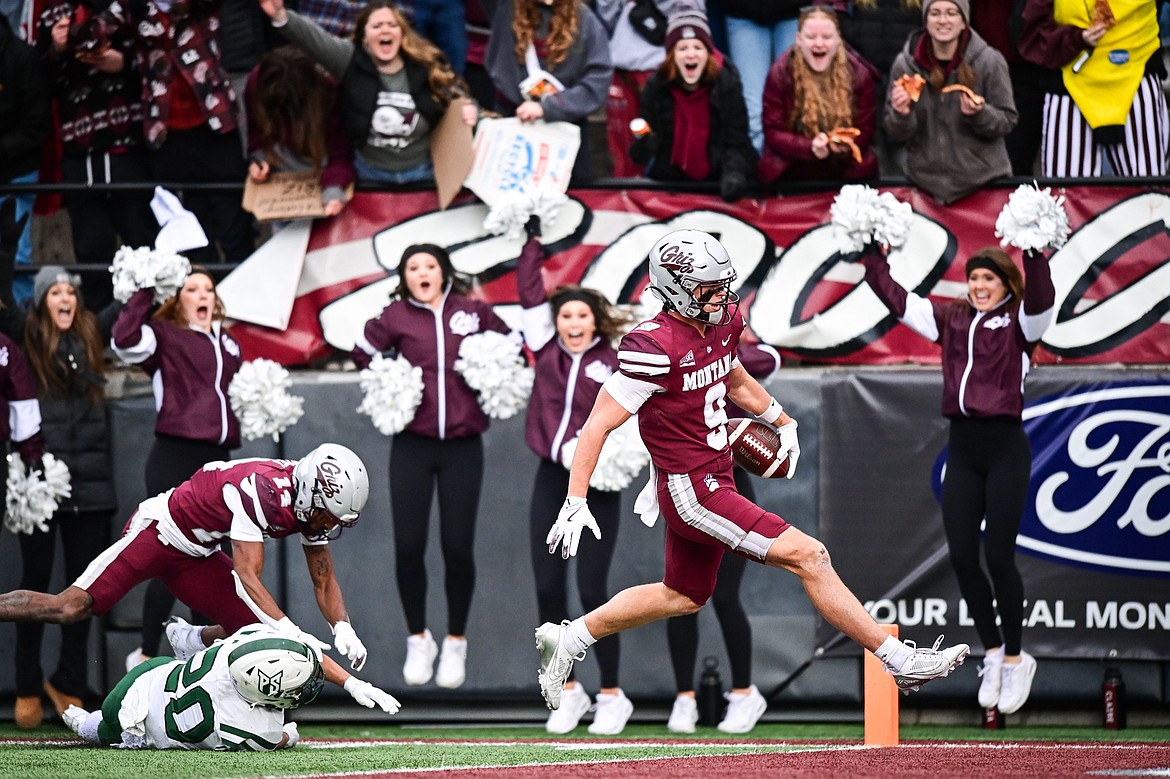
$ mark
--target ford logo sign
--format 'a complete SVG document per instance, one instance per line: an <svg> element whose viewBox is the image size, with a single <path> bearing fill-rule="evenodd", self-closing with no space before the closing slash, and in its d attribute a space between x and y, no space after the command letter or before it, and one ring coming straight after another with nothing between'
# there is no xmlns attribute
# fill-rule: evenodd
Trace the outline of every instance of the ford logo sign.
<svg viewBox="0 0 1170 779"><path fill-rule="evenodd" d="M1017 541L1019 548L1037 556L1113 573L1170 576L1170 383L1107 384L1081 388L1029 402L1023 412L1024 427L1034 452L1029 497ZM940 496L947 452L945 448L935 463L931 477L936 496Z"/></svg>

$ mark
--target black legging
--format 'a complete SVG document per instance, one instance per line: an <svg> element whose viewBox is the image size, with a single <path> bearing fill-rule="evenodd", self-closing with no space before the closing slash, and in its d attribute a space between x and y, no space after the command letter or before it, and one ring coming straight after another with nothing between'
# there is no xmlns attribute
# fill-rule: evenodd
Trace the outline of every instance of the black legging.
<svg viewBox="0 0 1170 779"><path fill-rule="evenodd" d="M156 434L145 468L145 480L147 496L152 497L180 485L209 462L230 459L230 449L217 444ZM143 604L141 640L143 654L149 657L157 656L163 632L163 625L172 613L175 597L159 579L148 582ZM214 621L192 611L192 624L212 624Z"/></svg>
<svg viewBox="0 0 1170 779"><path fill-rule="evenodd" d="M460 636L465 634L475 582L474 542L484 463L482 437L478 435L446 440L404 432L395 436L389 464L397 581L408 630L412 634L422 633L426 628L427 575L425 557L428 540L433 485L437 485L439 507L440 541L445 570L445 585L448 607L448 635Z"/></svg>
<svg viewBox="0 0 1170 779"><path fill-rule="evenodd" d="M752 657L752 635L750 623L739 597L741 584L747 563L746 558L736 554L726 553L723 558L718 573L717 583L711 599L727 651L731 673L732 689L745 689L751 685ZM668 643L678 692L694 691L695 685L695 665L699 640L698 613L670 618L667 622ZM738 491L750 500L755 501L755 493L748 475L741 468L734 468L734 476Z"/></svg>
<svg viewBox="0 0 1170 779"><path fill-rule="evenodd" d="M106 547L111 511L79 512L63 511L54 515L48 523L49 531L18 535L22 562L20 589L48 592L54 562L56 539L60 535L64 552L65 580L71 584L81 575L94 557ZM85 698L87 693L88 659L88 634L91 620L87 619L63 626L58 665L51 679L54 686L67 694ZM40 696L43 684L41 661L44 622L17 622L16 627L15 658L16 678L16 695L21 696Z"/></svg>
<svg viewBox="0 0 1170 779"><path fill-rule="evenodd" d="M985 649L1003 645L1006 655L1019 655L1021 648L1024 591L1021 577L1015 561L1016 539L1025 505L1031 469L1031 450L1026 434L1018 421L999 418L952 418L950 426L946 472L942 490L942 513L951 562L956 574L960 590ZM987 526L982 540L987 575L980 566L980 527L985 517ZM997 609L1003 627L996 624Z"/></svg>
<svg viewBox="0 0 1170 779"><path fill-rule="evenodd" d="M550 555L546 539L550 528L555 521L567 493L570 473L563 466L543 457L536 472L530 509L530 548L537 593L539 621L558 623L569 617L567 598L568 561L564 560L559 552ZM587 613L609 600L608 575L616 544L620 519L620 492L592 490L589 496L589 507L596 520L602 536L600 542L588 531L583 531L576 561L576 579L582 606ZM597 641L594 651L600 670L600 685L603 689L619 687L620 643L618 634Z"/></svg>

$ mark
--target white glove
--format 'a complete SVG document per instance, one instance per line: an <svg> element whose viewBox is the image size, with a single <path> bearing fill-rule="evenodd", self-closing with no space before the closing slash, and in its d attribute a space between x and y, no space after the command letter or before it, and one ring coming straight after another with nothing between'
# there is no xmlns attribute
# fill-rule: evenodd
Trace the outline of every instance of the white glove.
<svg viewBox="0 0 1170 779"><path fill-rule="evenodd" d="M298 727L296 723L291 721L284 724L283 731L287 738L283 748L290 748L294 747L299 743L300 737Z"/></svg>
<svg viewBox="0 0 1170 779"><path fill-rule="evenodd" d="M276 624L277 629L295 639L305 644L311 648L320 660L324 651L329 649L330 645L322 641L311 634L300 629L289 617L285 616L280 619Z"/></svg>
<svg viewBox="0 0 1170 779"><path fill-rule="evenodd" d="M348 658L352 669L359 670L363 667L367 657L367 650L348 621L340 621L332 626L336 649Z"/></svg>
<svg viewBox="0 0 1170 779"><path fill-rule="evenodd" d="M565 560L577 553L583 527L589 528L597 540L601 540L601 532L588 506L586 498L568 496L546 538L550 554L555 554L557 547L561 545L561 555Z"/></svg>
<svg viewBox="0 0 1170 779"><path fill-rule="evenodd" d="M396 714L400 708L400 703L391 695L367 682L352 676L343 684L343 689L351 695L356 702L367 708L380 707L386 714Z"/></svg>
<svg viewBox="0 0 1170 779"><path fill-rule="evenodd" d="M780 444L777 454L777 459L782 461L786 455L789 460L786 478L792 479L795 473L799 457L800 451L797 433L798 423L793 419L788 423L777 428L780 439Z"/></svg>

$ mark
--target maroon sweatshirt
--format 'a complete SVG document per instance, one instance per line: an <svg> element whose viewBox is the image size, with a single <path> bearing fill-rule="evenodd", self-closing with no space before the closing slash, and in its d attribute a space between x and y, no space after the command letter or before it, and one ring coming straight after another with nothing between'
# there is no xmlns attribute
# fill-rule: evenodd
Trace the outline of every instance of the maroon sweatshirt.
<svg viewBox="0 0 1170 779"><path fill-rule="evenodd" d="M210 333L198 329L181 327L169 321L149 319L153 298L153 289L143 289L136 292L122 309L113 328L112 345L115 352L123 361L141 366L151 378L158 414L155 433L235 448L240 445L239 424L230 406L227 388L242 364L240 346L215 322Z"/></svg>

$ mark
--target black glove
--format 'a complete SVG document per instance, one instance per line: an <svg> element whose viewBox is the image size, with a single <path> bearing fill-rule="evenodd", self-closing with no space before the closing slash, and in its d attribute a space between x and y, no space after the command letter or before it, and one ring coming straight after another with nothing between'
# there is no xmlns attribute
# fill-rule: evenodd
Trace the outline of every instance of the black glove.
<svg viewBox="0 0 1170 779"><path fill-rule="evenodd" d="M542 229L540 217L536 214L532 214L524 225L525 234L530 238L539 238L542 234Z"/></svg>
<svg viewBox="0 0 1170 779"><path fill-rule="evenodd" d="M742 173L736 172L728 172L722 176L720 184L720 193L722 198L727 202L733 202L743 197L747 189L747 183L746 178Z"/></svg>

